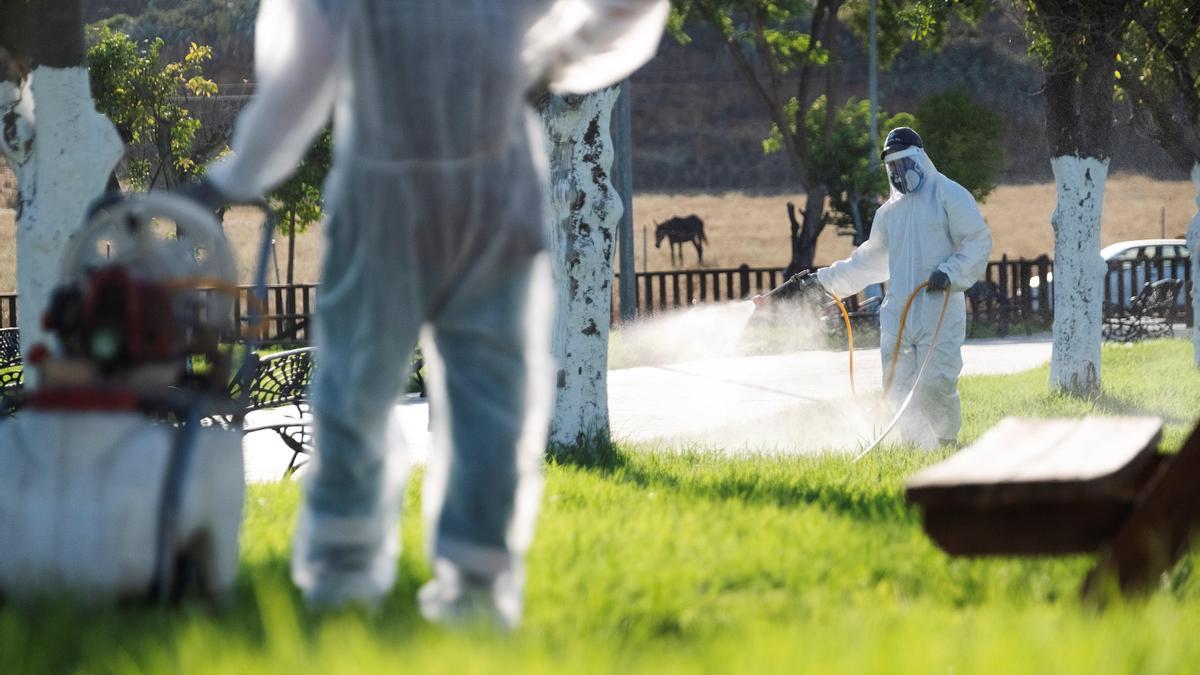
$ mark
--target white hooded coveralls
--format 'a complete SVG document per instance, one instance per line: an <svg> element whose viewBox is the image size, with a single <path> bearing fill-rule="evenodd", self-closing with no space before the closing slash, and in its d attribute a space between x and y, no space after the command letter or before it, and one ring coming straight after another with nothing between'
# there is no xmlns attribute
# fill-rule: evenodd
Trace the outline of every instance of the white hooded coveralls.
<svg viewBox="0 0 1200 675"><path fill-rule="evenodd" d="M817 272L818 281L828 290L844 298L856 294L870 284L888 282L886 295L880 312L881 350L885 378L889 369L902 312L909 295L937 269L949 276L951 297L933 355L911 405L897 425L904 441L926 447L956 439L961 425L961 409L956 383L962 367L961 349L966 333L965 291L984 275L991 248L991 235L973 197L965 188L938 172L929 157L919 147L913 156L924 172L924 180L918 190L902 195L893 185L889 199L876 213L870 237L847 258ZM920 293L912 305L901 342L895 376L887 397L896 410L912 387L918 371L929 351L944 299L943 292Z"/></svg>
<svg viewBox="0 0 1200 675"><path fill-rule="evenodd" d="M554 384L548 346L554 293L544 246L544 150L540 127L524 100L533 83L545 80L556 93L584 93L619 81L655 54L668 11L668 0L263 0L256 29L257 95L238 120L232 144L234 157L213 167L208 176L228 198L252 198L287 176L334 111L334 167L326 187L327 245L317 306L318 365L314 386L317 452L293 552L293 579L316 602L379 599L394 583L404 468L392 448L390 413L403 386L420 327L427 326L435 443L423 498L437 579L422 594L423 611L437 618L467 579L491 588L500 618L512 624L520 614L523 555L529 545L540 496L540 472Z"/></svg>

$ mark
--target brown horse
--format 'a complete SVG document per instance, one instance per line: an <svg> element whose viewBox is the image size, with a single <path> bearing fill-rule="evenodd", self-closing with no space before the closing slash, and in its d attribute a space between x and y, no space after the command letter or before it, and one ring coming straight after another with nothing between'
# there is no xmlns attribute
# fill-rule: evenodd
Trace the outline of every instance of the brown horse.
<svg viewBox="0 0 1200 675"><path fill-rule="evenodd" d="M689 241L696 247L699 263L703 265L703 244L708 242L704 233L704 223L699 217L693 214L686 217L673 217L660 224L656 222L656 232L655 236L656 248L661 248L661 244L664 238L668 238L672 259L672 265L675 266L675 245L679 246L679 264L683 264L683 245Z"/></svg>

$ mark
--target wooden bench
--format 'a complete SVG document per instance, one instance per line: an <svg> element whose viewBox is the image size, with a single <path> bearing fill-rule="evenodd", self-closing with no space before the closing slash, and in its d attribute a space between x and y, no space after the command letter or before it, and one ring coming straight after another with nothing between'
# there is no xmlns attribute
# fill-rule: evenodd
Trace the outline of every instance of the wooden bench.
<svg viewBox="0 0 1200 675"><path fill-rule="evenodd" d="M1128 342L1174 335L1173 327L1178 306L1178 297L1183 285L1183 280L1169 278L1146 284L1136 297L1131 299L1128 307L1110 305L1105 308L1102 330L1102 335L1106 340Z"/></svg>
<svg viewBox="0 0 1200 675"><path fill-rule="evenodd" d="M908 501L920 507L926 532L945 552L960 556L1098 554L1097 562L1083 586L1084 597L1099 599L1112 587L1129 596L1146 591L1177 561L1200 522L1200 425L1190 436L1177 456L1158 453L1163 421L1152 417L1090 417L1058 420L1008 418L982 436L976 443L938 464L912 475L905 490Z"/></svg>

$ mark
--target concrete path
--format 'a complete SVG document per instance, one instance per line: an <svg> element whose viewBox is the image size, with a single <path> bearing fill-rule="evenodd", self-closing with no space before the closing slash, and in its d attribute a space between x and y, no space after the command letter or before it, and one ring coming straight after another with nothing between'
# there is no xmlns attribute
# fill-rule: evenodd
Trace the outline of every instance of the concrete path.
<svg viewBox="0 0 1200 675"><path fill-rule="evenodd" d="M609 405L614 438L632 441L652 441L669 445L673 439L684 439L738 425L751 429L787 411L850 399L847 352L809 351L777 355L727 358L609 371ZM1050 360L1051 342L1047 336L968 341L963 350L965 375L1013 373L1036 367ZM260 482L281 477L291 454L270 432L259 432L245 438L247 479ZM424 400L411 398L398 405L394 414L415 462L427 460L432 442L428 430L428 406ZM855 367L859 393L878 390L882 379L879 349L856 350ZM264 423L277 413L259 412L250 423Z"/></svg>

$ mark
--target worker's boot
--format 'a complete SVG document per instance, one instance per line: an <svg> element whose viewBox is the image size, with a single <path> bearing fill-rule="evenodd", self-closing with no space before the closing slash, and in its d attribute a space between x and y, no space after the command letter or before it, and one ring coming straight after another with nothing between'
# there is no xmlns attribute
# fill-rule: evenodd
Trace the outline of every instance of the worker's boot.
<svg viewBox="0 0 1200 675"><path fill-rule="evenodd" d="M362 517L339 517L316 513L306 506L302 510L293 545L292 576L310 606L322 608L335 608L352 604L375 608L389 592L394 584L397 560L400 548L395 518L384 514Z"/></svg>
<svg viewBox="0 0 1200 675"><path fill-rule="evenodd" d="M421 613L428 620L435 623L457 626L486 626L502 630L515 630L519 624L522 609L523 589L513 572L506 572L495 578L476 576L461 570L451 562L439 558L434 565L434 578L419 590L418 599Z"/></svg>

